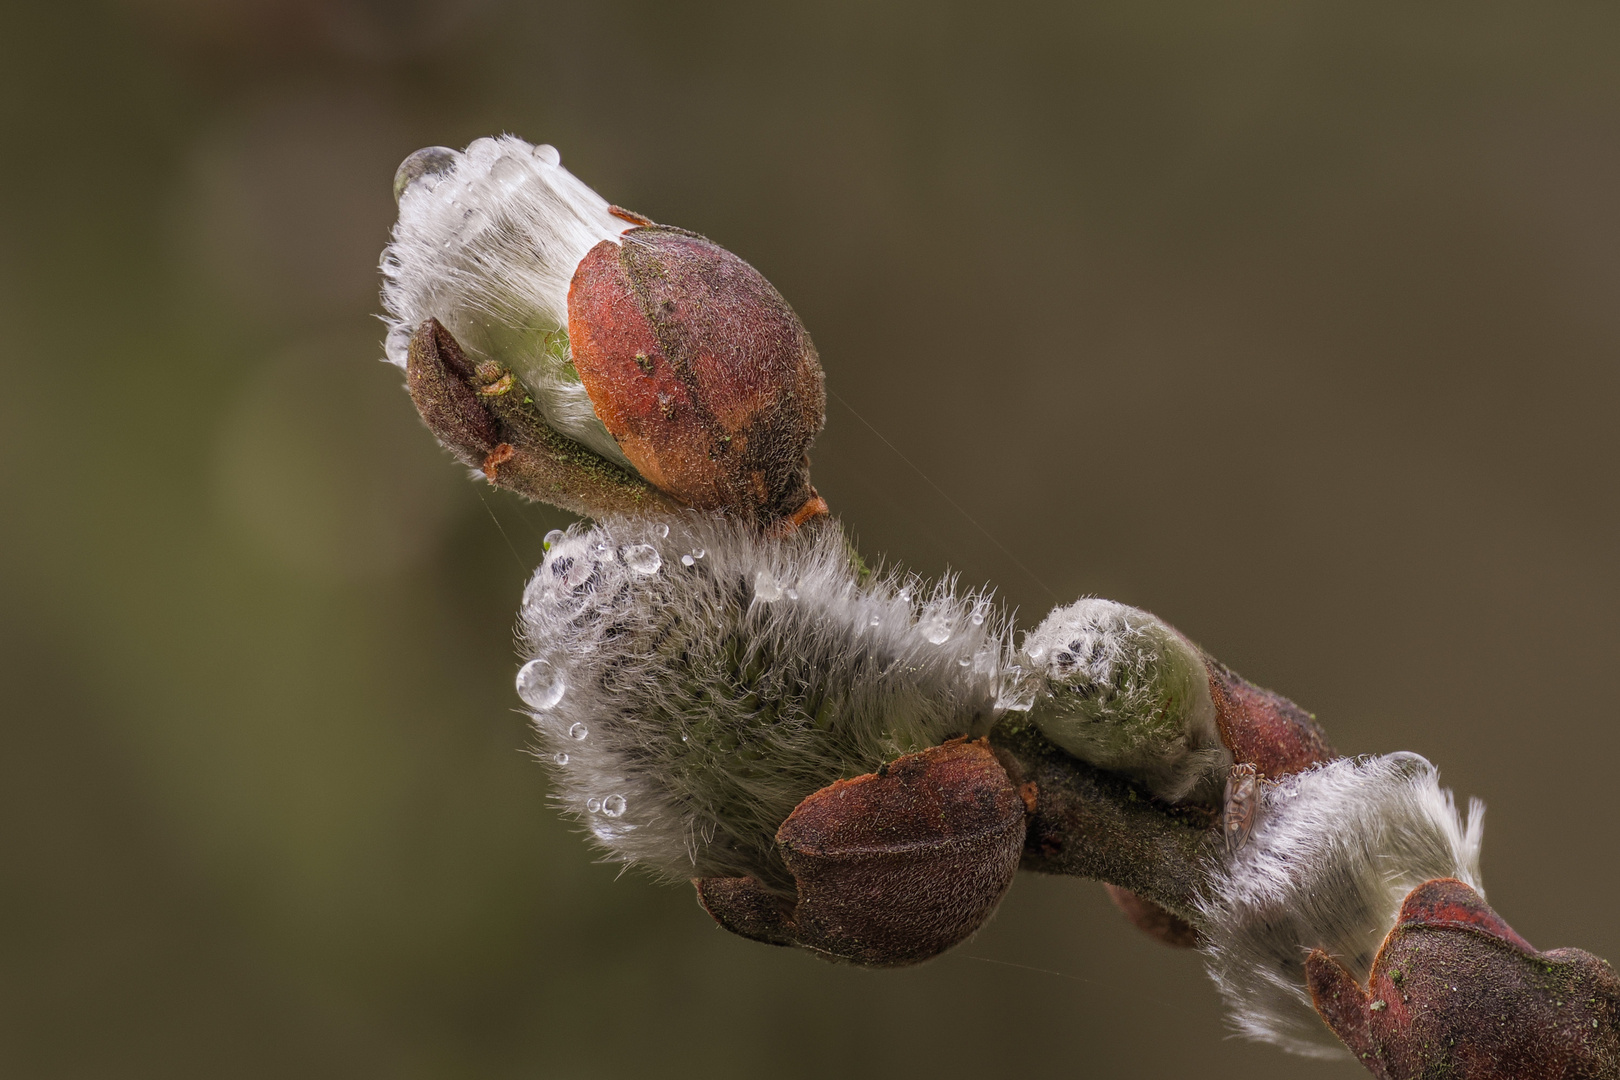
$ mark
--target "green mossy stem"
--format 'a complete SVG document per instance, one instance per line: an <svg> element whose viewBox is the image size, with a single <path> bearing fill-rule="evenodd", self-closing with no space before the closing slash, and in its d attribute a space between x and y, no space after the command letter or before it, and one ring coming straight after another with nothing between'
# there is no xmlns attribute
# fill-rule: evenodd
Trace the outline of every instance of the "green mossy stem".
<svg viewBox="0 0 1620 1080"><path fill-rule="evenodd" d="M1034 872L1091 878L1131 890L1196 928L1200 925L1197 901L1208 887L1210 870L1218 863L1222 848L1217 814L1196 805L1173 806L1153 798L1142 786L1074 758L1047 739L1023 714L1010 714L991 731L990 740L1016 784L1035 783L1035 804L1028 820L1021 868Z"/></svg>

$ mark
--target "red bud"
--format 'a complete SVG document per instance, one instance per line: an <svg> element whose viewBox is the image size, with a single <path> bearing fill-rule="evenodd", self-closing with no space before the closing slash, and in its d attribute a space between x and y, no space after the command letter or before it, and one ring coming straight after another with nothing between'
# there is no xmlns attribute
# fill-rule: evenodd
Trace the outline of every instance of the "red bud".
<svg viewBox="0 0 1620 1080"><path fill-rule="evenodd" d="M821 369L814 347L792 309L763 276L738 257L698 235L661 225L630 229L620 240L598 243L579 264L569 290L569 332L574 363L599 417L643 478L689 505L764 522L784 522L826 511L809 482L807 451L824 418L825 402Z"/></svg>

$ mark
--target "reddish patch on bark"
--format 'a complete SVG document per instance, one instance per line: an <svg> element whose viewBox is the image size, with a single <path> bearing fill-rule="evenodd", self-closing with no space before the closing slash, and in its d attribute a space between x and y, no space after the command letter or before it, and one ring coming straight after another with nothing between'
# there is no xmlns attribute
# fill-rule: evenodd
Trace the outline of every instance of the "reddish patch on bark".
<svg viewBox="0 0 1620 1080"><path fill-rule="evenodd" d="M510 444L503 442L494 447L484 459L481 466L483 472L487 479L493 482L497 479L498 467L516 456L515 448Z"/></svg>

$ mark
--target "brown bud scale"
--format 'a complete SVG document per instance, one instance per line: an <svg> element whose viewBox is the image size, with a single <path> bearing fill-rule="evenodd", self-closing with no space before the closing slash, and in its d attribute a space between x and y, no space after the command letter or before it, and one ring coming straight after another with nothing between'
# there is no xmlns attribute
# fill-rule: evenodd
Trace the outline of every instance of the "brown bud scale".
<svg viewBox="0 0 1620 1080"><path fill-rule="evenodd" d="M1016 873L1024 842L1025 801L986 741L958 741L900 757L876 773L836 782L804 799L778 830L777 844L796 881L797 896L789 903L752 879L702 879L695 882L702 905L723 927L756 940L801 946L832 958L873 966L899 966L921 962L966 939L990 917Z"/></svg>

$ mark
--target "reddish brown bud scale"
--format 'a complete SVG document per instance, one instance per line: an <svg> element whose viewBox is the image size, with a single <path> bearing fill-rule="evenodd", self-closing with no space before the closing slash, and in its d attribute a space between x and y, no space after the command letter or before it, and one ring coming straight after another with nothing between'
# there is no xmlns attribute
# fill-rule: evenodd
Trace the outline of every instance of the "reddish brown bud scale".
<svg viewBox="0 0 1620 1080"><path fill-rule="evenodd" d="M619 242L603 241L591 250L576 270L569 291L569 332L574 363L598 416L631 462L647 481L692 506L763 522L793 519L818 497L809 483L807 451L825 416L822 373L814 347L792 309L764 277L745 262L699 235L663 226L645 226L626 231Z"/></svg>
<svg viewBox="0 0 1620 1080"><path fill-rule="evenodd" d="M700 903L720 926L740 936L765 943L784 946L796 944L792 901L772 892L750 877L734 878L700 878L692 880Z"/></svg>
<svg viewBox="0 0 1620 1080"><path fill-rule="evenodd" d="M696 882L700 901L721 926L756 940L796 944L835 958L872 966L899 966L921 962L966 939L988 919L1013 879L1023 849L1026 804L987 742L957 741L899 758L878 772L836 782L804 799L778 830L777 844L797 884L796 902L789 904L751 879L704 879Z"/></svg>
<svg viewBox="0 0 1620 1080"><path fill-rule="evenodd" d="M1453 879L1435 879L1420 886L1406 897L1397 923L1378 953L1366 989L1338 962L1319 949L1307 959L1306 972L1313 1003L1326 1023L1372 1074L1385 1080L1412 1080L1442 1076L1459 1080L1569 1080L1620 1077L1620 979L1607 963L1577 948L1538 952L1501 919L1470 886Z"/></svg>
<svg viewBox="0 0 1620 1080"><path fill-rule="evenodd" d="M1338 757L1312 716L1287 698L1248 682L1206 654L1210 691L1216 708L1217 724L1221 738L1237 763L1254 765L1261 776L1274 779L1332 761Z"/></svg>
<svg viewBox="0 0 1620 1080"><path fill-rule="evenodd" d="M1201 942L1196 928L1161 906L1126 888L1105 883L1105 889L1116 906L1134 926L1163 944L1178 948L1196 948Z"/></svg>
<svg viewBox="0 0 1620 1080"><path fill-rule="evenodd" d="M412 335L407 373L407 389L424 422L464 464L479 465L501 440L498 424L479 400L479 395L469 383L475 378L474 369L453 337L435 318L423 322Z"/></svg>
<svg viewBox="0 0 1620 1080"><path fill-rule="evenodd" d="M424 422L446 448L465 464L480 468L490 482L584 515L595 516L607 513L671 513L680 509L680 504L646 482L547 427L530 406L527 394L515 392L512 374L493 361L474 366L453 336L437 319L427 318L410 337L406 369L408 390Z"/></svg>

